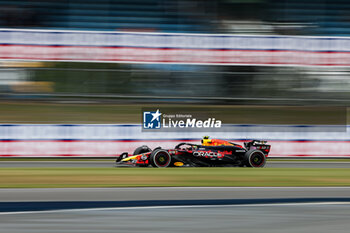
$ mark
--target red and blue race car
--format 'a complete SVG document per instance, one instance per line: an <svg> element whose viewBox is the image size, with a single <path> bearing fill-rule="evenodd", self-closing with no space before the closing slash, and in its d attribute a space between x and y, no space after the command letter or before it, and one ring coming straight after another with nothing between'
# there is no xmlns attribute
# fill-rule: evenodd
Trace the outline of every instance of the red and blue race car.
<svg viewBox="0 0 350 233"><path fill-rule="evenodd" d="M266 163L266 159L270 151L271 146L266 144L268 142L264 141L254 140L244 143L244 146L227 141L218 139L210 139L207 135L202 139L201 144L181 143L176 145L174 149L163 149L159 147L152 149L145 145L137 148L132 155L131 155L126 152L122 153L116 160L116 166L132 166L147 167L149 166L162 168L169 167L230 167L234 166L239 167L264 167Z"/></svg>

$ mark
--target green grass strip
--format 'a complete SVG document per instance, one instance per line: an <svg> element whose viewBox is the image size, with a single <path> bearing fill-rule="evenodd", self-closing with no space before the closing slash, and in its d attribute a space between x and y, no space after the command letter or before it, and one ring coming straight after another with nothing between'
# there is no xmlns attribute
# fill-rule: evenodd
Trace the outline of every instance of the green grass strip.
<svg viewBox="0 0 350 233"><path fill-rule="evenodd" d="M290 186L350 186L350 169L339 169L328 168L324 169L316 168L263 168L259 169L249 168L168 168L164 169L150 168L2 168L0 171L0 188L48 188L71 187L136 187L195 186L225 186L229 187L240 186L247 186L264 187L273 186L277 187Z"/></svg>

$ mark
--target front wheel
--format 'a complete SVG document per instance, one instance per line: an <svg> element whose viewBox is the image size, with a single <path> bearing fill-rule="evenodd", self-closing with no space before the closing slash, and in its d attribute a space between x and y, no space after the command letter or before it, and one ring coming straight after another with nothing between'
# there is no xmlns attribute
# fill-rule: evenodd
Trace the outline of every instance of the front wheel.
<svg viewBox="0 0 350 233"><path fill-rule="evenodd" d="M264 167L266 163L266 157L263 152L262 152L259 150L250 150L245 154L244 159L245 165L248 167Z"/></svg>
<svg viewBox="0 0 350 233"><path fill-rule="evenodd" d="M161 150L155 150L151 153L150 158L150 162L153 167L164 168L170 166L171 162L171 157L167 150L163 150L159 149Z"/></svg>

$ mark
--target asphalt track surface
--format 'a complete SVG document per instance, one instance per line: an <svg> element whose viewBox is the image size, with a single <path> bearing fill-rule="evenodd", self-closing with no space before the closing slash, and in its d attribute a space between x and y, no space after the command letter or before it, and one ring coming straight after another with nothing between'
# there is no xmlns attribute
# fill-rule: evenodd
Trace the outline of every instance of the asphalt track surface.
<svg viewBox="0 0 350 233"><path fill-rule="evenodd" d="M42 189L0 189L0 231L9 233L66 232L141 232L146 233L169 232L199 232L203 233L240 232L244 233L257 232L261 233L294 232L326 233L333 232L349 232L350 226L350 187L178 187L164 187L152 188L64 188ZM0 167L114 167L113 160L103 161L0 161ZM267 167L326 168L350 168L350 162L332 162L275 161L267 163ZM266 200L273 200L274 203L265 203ZM283 204L278 202L284 198ZM232 201L236 204L228 204Z"/></svg>
<svg viewBox="0 0 350 233"><path fill-rule="evenodd" d="M148 200L212 200L243 199L300 198L350 198L350 187L144 187L140 188L47 188L25 189L0 189L0 202L14 202L19 201L24 202L47 201L125 201Z"/></svg>
<svg viewBox="0 0 350 233"><path fill-rule="evenodd" d="M59 161L56 160L52 161L38 161L32 160L34 161L0 161L0 168L11 167L65 167L69 168L76 167L101 168L106 168L115 166L114 160L98 161ZM280 168L350 168L350 162L333 162L311 161L268 161L265 167Z"/></svg>
<svg viewBox="0 0 350 233"><path fill-rule="evenodd" d="M133 232L154 233L161 232L170 233L175 232L208 233L224 233L233 232L248 233L252 232L267 233L290 233L294 232L327 233L331 232L348 233L350 226L350 202L326 203L319 203L264 204L215 206L184 206L120 208L109 209L71 210L21 213L6 213L0 215L0 228L2 232L13 233L29 233L46 232L50 233L75 232L93 233L98 232Z"/></svg>

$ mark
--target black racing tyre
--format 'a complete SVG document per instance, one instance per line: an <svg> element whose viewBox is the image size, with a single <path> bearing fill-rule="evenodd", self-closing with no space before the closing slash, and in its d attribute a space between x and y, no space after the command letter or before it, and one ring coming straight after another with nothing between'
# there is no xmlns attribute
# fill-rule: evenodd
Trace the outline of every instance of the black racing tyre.
<svg viewBox="0 0 350 233"><path fill-rule="evenodd" d="M148 147L149 146L144 145L142 146L141 146L135 149L133 155L136 155L149 152L153 151Z"/></svg>
<svg viewBox="0 0 350 233"><path fill-rule="evenodd" d="M264 167L266 163L266 157L262 151L258 150L249 150L249 151L245 153L244 160L245 160L244 162L247 167Z"/></svg>
<svg viewBox="0 0 350 233"><path fill-rule="evenodd" d="M150 164L154 167L162 168L169 167L171 164L171 155L166 150L158 149L160 150L155 150L151 153L150 158Z"/></svg>

